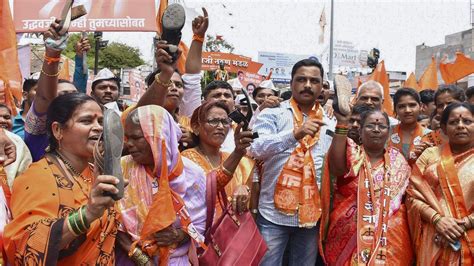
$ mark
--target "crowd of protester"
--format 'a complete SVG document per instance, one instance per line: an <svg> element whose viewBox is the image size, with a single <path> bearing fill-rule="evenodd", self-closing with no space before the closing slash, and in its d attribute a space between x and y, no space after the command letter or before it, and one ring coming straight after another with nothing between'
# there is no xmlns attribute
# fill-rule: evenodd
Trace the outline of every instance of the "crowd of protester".
<svg viewBox="0 0 474 266"><path fill-rule="evenodd" d="M345 93L343 85L337 87L338 94L334 97L322 65L314 59L304 59L294 65L291 74L290 92L281 95L269 79L255 88L250 99L237 95L222 73L212 82L201 88L201 55L209 17L198 16L191 27L194 35L186 60L185 73L176 71L176 61L166 52L166 42L157 42L155 59L158 69L147 78L147 90L136 104L124 110L118 105L120 81L109 69L102 69L94 78L89 96L84 92L88 75L81 74L82 65L77 63L73 82L58 80L59 59L68 35L58 35L58 23L53 22L43 38L60 41L46 43L42 71L23 82L23 106L15 118L7 106L0 104L0 151L3 156L0 225L3 235L3 265L190 265L208 230L207 179L216 180L217 191L224 191L237 214L250 212L267 247L266 253L257 264L264 265L376 265L474 265L474 86L464 91L455 85L446 85L419 92L411 88L399 88L393 96L395 117L390 117L383 110L384 95L382 85L374 80L360 85L347 113L329 99ZM121 114L125 135L121 166L126 185L123 197L116 201L118 177L97 173L93 151L101 138L105 108ZM254 113L250 121L236 123L228 116L237 109L244 114ZM91 47L86 38L76 44L76 62L82 62L81 55ZM215 204L214 223L224 211L222 204ZM148 229L153 237L144 239L141 234ZM170 226L160 227L170 221Z"/></svg>

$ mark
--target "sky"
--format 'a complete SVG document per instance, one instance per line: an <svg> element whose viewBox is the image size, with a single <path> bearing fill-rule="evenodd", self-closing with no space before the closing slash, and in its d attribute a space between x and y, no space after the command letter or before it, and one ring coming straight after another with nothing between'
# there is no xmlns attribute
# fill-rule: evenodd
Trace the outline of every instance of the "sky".
<svg viewBox="0 0 474 266"><path fill-rule="evenodd" d="M381 51L381 59L385 60L387 70L411 72L415 70L416 46L424 43L428 46L443 44L445 35L469 29L472 27L470 23L470 0L435 0L429 1L391 0L335 0L334 33L335 40L351 41L360 49L369 50L375 47ZM288 0L171 0L169 2L178 1L187 7L187 23L183 31L183 40L189 44L192 36L191 23L192 19L202 12L200 7L206 7L209 13L210 25L207 34L216 35L223 35L224 39L235 46L234 53L252 57L256 61L259 51L274 52L309 55L318 55L327 49L329 41L330 0L308 0L302 1ZM152 38L155 33L119 33L104 33L104 39L122 42L139 48L146 62L153 60L152 51ZM319 18L324 7L327 20L324 45L317 42L320 34Z"/></svg>

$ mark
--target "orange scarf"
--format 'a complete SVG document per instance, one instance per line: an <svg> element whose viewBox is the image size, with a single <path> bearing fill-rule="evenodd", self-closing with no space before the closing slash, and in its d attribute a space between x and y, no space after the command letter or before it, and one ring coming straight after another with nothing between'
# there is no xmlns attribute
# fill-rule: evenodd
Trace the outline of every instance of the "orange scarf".
<svg viewBox="0 0 474 266"><path fill-rule="evenodd" d="M404 142L403 137L403 135L400 124L395 126L393 130L392 134L389 140L389 146L395 147L396 148L402 153L407 160L415 160L417 159L415 154L414 151L415 146L421 144L422 139L423 135L423 128L418 122L415 129L415 130L411 137L409 151L408 149L408 154L404 154L403 151L402 147Z"/></svg>
<svg viewBox="0 0 474 266"><path fill-rule="evenodd" d="M442 137L440 129L433 131L423 136L422 141L430 143L436 146L440 146L444 142Z"/></svg>
<svg viewBox="0 0 474 266"><path fill-rule="evenodd" d="M462 190L454 163L454 158L451 151L450 146L447 144L441 147L441 162L437 165L437 170L439 177L439 181L444 195L445 195L448 206L454 218L461 219L470 214L470 212L466 207ZM473 259L474 253L474 230L470 230L463 234L463 237L460 239L462 244L461 253L463 265L471 265L474 263Z"/></svg>
<svg viewBox="0 0 474 266"><path fill-rule="evenodd" d="M288 215L294 215L298 212L299 224L300 227L312 227L316 225L321 215L319 190L315 182L316 176L314 162L311 152L311 148L319 141L319 130L314 137L306 136L299 141L299 144L291 154L288 160L285 164L280 174L276 185L274 197L275 207L281 212ZM290 102L294 118L294 129L302 126L304 122L303 114L300 109L295 100L291 97ZM308 114L309 119L316 119L322 121L323 115L322 109L317 102Z"/></svg>
<svg viewBox="0 0 474 266"><path fill-rule="evenodd" d="M377 199L375 193L375 185L372 176L370 172L371 166L368 158L364 160L363 167L361 170L361 175L359 179L357 207L358 211L357 220L357 230L358 234L357 241L357 257L359 265L373 265L382 263L386 263L387 253L386 249L387 245L387 239L388 221L390 209L391 194L394 190L392 179L390 175L390 160L389 153L385 151L384 158L384 179L380 191L380 198ZM378 209L378 213L375 211Z"/></svg>

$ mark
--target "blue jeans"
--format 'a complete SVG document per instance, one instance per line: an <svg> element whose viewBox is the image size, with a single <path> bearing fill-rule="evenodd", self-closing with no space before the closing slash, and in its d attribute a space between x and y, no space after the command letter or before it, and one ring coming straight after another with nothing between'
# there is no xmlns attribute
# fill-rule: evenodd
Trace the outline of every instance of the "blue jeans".
<svg viewBox="0 0 474 266"><path fill-rule="evenodd" d="M257 225L268 247L268 250L261 262L261 266L275 266L282 265L282 260L285 249L288 244L289 250L289 266L305 266L315 266L318 252L319 224L315 227L309 229L296 227L285 226L274 224L258 214L257 221Z"/></svg>

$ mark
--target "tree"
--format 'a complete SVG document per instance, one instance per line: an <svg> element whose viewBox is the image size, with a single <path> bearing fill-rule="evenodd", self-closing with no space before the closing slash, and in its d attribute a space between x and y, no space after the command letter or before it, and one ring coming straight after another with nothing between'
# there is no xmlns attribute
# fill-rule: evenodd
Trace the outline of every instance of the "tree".
<svg viewBox="0 0 474 266"><path fill-rule="evenodd" d="M226 41L219 35L213 36L207 35L207 38L205 47L205 51L212 52L224 52L231 53L234 51L235 47L231 44Z"/></svg>
<svg viewBox="0 0 474 266"><path fill-rule="evenodd" d="M99 52L99 69L106 67L112 69L129 68L133 68L144 64L145 63L140 57L140 53L138 49L121 43L112 42L108 44L108 46ZM66 56L73 59L75 55L75 46L81 36L80 34L71 34L69 38L67 46L64 52ZM92 48L87 54L87 61L89 68L93 68L94 64L95 52L95 39L92 32L87 35Z"/></svg>

